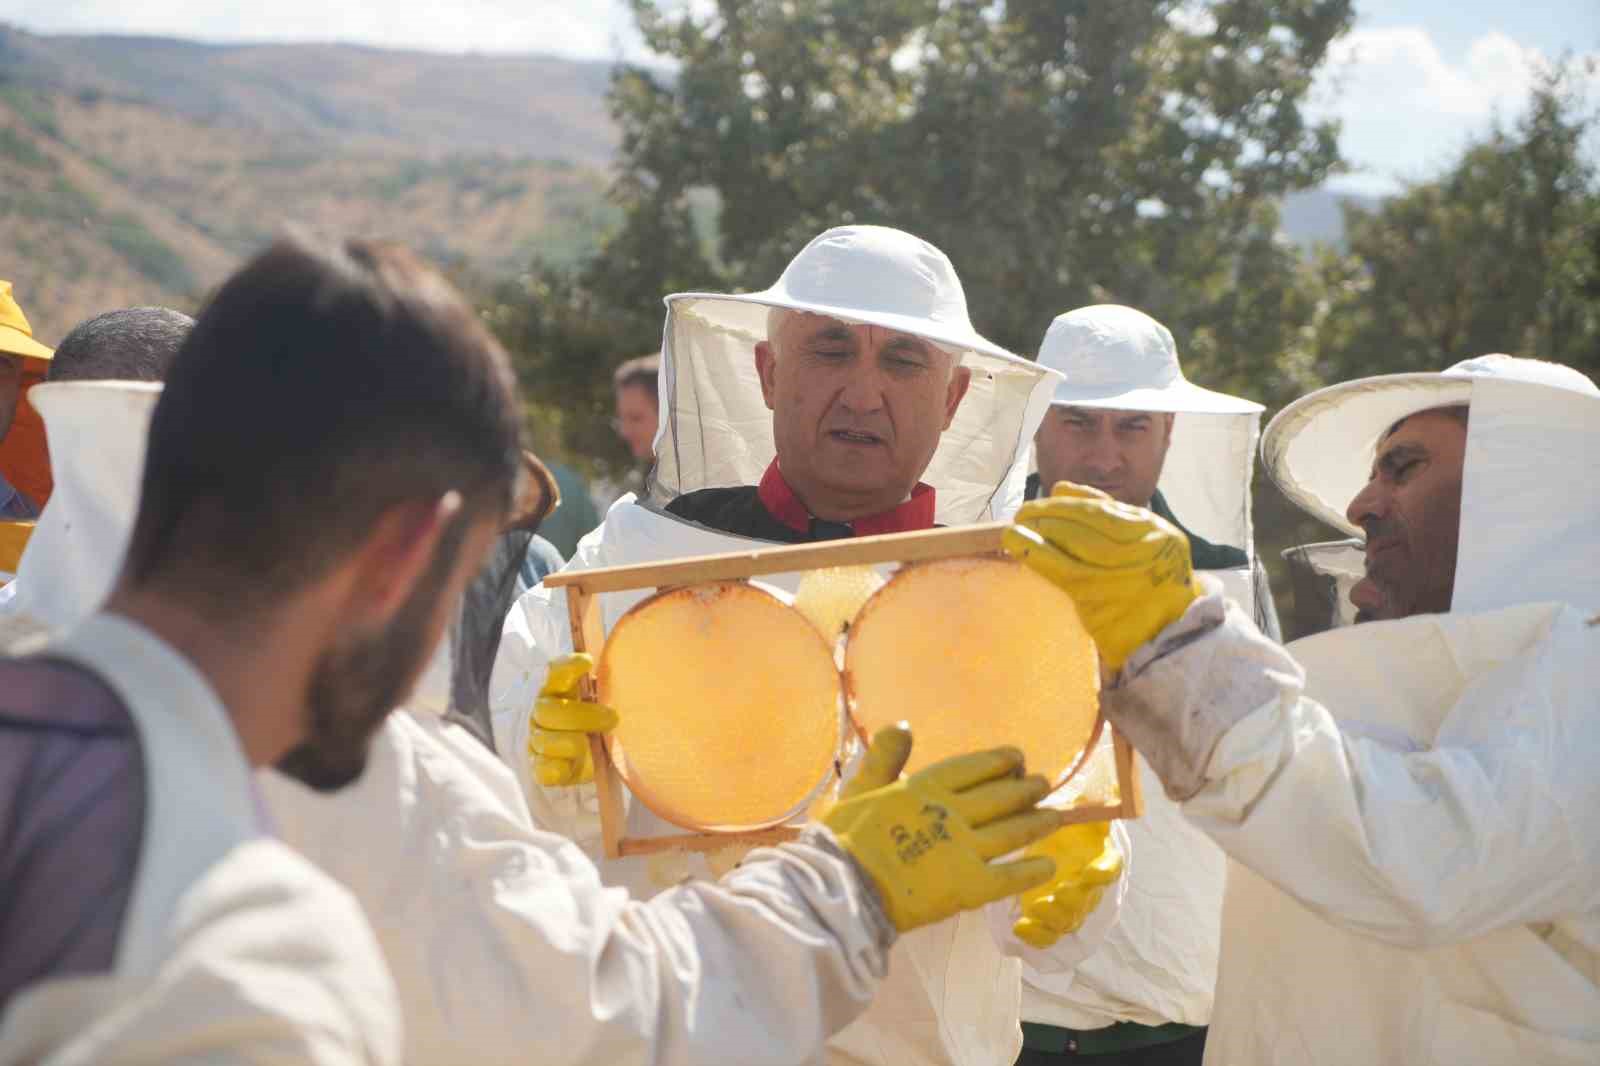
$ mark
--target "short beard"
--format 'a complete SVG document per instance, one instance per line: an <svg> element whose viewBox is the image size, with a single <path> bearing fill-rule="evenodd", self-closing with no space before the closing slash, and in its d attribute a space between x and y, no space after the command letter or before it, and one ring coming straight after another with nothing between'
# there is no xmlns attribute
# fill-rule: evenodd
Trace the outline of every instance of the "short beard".
<svg viewBox="0 0 1600 1066"><path fill-rule="evenodd" d="M308 720L306 737L275 765L279 771L322 793L340 790L357 780L365 770L371 738L390 713L404 699L432 649L428 634L437 602L453 570L468 524L463 515L443 535L425 574L391 622L380 632L353 635L325 651L314 665L307 693Z"/></svg>

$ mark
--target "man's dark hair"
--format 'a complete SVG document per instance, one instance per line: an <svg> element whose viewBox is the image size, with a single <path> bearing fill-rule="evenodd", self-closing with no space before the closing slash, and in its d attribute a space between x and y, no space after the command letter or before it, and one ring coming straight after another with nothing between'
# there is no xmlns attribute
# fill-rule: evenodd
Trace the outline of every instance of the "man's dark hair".
<svg viewBox="0 0 1600 1066"><path fill-rule="evenodd" d="M187 315L164 307L139 307L102 313L76 326L57 347L47 370L48 381L116 380L161 381L195 322Z"/></svg>
<svg viewBox="0 0 1600 1066"><path fill-rule="evenodd" d="M440 275L402 247L363 241L326 245L296 235L280 240L228 280L203 311L171 367L151 423L142 492L124 577L133 583L167 582L198 609L229 612L267 605L321 577L359 545L385 510L408 501L431 501L454 489L463 497L462 526L487 514L503 516L513 501L522 460L518 440L518 407L508 358L471 309Z"/></svg>
<svg viewBox="0 0 1600 1066"><path fill-rule="evenodd" d="M1402 417L1390 425L1381 438L1385 440L1391 436L1407 421L1416 415L1429 414L1441 414L1452 418L1467 427L1470 423L1470 406L1466 404L1454 404L1420 410Z"/></svg>
<svg viewBox="0 0 1600 1066"><path fill-rule="evenodd" d="M613 387L615 391L627 387L645 388L658 403L658 374L660 363L660 353L652 353L627 360L616 368L613 377Z"/></svg>

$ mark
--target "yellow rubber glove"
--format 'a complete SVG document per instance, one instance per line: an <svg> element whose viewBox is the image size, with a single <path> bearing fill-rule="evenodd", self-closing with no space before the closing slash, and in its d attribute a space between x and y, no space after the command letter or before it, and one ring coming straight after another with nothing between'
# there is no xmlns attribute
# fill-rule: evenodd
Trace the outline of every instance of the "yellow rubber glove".
<svg viewBox="0 0 1600 1066"><path fill-rule="evenodd" d="M1193 576L1188 539L1172 524L1145 509L1127 506L1092 488L1061 481L1047 498L1026 502L1001 538L1006 551L1064 589L1073 599L1106 664L1113 670L1120 669L1131 654L1179 617L1203 591Z"/></svg>
<svg viewBox="0 0 1600 1066"><path fill-rule="evenodd" d="M946 759L902 780L899 776L912 749L910 731L903 726L883 729L874 738L859 773L841 793L841 800L820 819L875 882L894 927L903 932L1012 895L1050 880L1055 864L1045 856L1000 863L990 861L1049 835L1061 825L1058 812L1035 807L1050 789L1043 776L1022 777L1023 755L1015 748L1000 748Z"/></svg>
<svg viewBox="0 0 1600 1066"><path fill-rule="evenodd" d="M562 656L552 662L532 713L528 741L528 754L538 784L549 787L575 785L593 781L594 769L587 734L609 732L616 727L618 716L614 709L580 698L580 684L595 667L591 655L580 653Z"/></svg>
<svg viewBox="0 0 1600 1066"><path fill-rule="evenodd" d="M1047 948L1063 936L1076 931L1100 903L1106 889L1119 875L1123 867L1123 855L1113 839L1109 822L1092 822L1067 826L1025 850L1025 857L1043 856L1054 860L1057 872L1050 882L1021 894L1022 916L1013 926L1013 932L1020 940L1039 948Z"/></svg>

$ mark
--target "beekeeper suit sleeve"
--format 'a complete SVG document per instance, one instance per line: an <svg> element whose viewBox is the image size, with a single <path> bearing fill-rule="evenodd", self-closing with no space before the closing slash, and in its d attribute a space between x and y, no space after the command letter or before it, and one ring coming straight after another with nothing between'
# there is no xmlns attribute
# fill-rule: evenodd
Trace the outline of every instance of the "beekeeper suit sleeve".
<svg viewBox="0 0 1600 1066"><path fill-rule="evenodd" d="M120 1064L191 1063L212 1066L264 1066L289 1062L328 1066L385 1066L401 1062L401 1021L393 984L368 926L351 897L278 841L260 838L235 848L181 896L169 934L170 952L151 973L67 977L42 981L18 993L0 1018L0 1065L113 1066Z"/></svg>
<svg viewBox="0 0 1600 1066"><path fill-rule="evenodd" d="M366 775L342 793L321 795L274 774L262 783L282 835L350 889L367 911L399 989L410 1063L654 1063L820 1063L824 1039L863 1011L884 972L893 933L874 891L825 830L811 829L797 842L757 852L718 882L689 882L642 902L602 883L595 865L571 842L532 826L510 772L470 734L428 712L397 712L376 736Z"/></svg>
<svg viewBox="0 0 1600 1066"><path fill-rule="evenodd" d="M1361 706L1326 707L1305 696L1305 675L1290 652L1264 638L1237 607L1207 595L1133 657L1106 697L1107 713L1150 761L1188 817L1234 857L1338 926L1400 946L1420 947L1457 942L1506 925L1544 921L1600 903L1600 836L1591 829L1600 794L1592 759L1600 746L1600 630L1574 609L1540 604L1481 615L1431 616L1360 626L1361 654L1334 657L1330 669L1370 673L1364 691L1388 694ZM1396 708L1432 704L1446 707L1435 722L1408 721ZM1349 630L1310 639L1356 639ZM1429 695L1411 700L1409 685Z"/></svg>

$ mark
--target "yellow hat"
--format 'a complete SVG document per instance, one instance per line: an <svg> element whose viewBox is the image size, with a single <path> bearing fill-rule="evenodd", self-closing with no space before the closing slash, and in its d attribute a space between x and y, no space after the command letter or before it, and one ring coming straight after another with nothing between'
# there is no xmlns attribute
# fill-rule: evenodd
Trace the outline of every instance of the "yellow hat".
<svg viewBox="0 0 1600 1066"><path fill-rule="evenodd" d="M54 353L52 349L41 344L33 339L30 325L12 295L12 282L0 280L0 352L40 360L50 360Z"/></svg>

